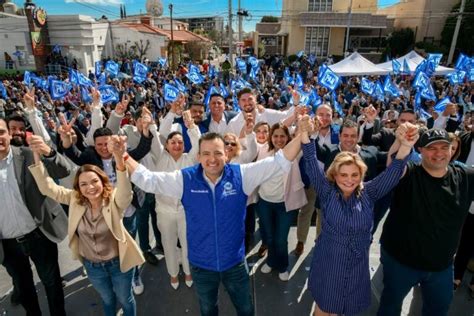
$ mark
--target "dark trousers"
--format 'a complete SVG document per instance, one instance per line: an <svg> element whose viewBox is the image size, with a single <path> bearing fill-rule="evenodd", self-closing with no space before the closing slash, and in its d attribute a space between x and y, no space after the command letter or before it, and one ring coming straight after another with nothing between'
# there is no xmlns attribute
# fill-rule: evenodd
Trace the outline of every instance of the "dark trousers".
<svg viewBox="0 0 474 316"><path fill-rule="evenodd" d="M146 193L144 202L142 207L136 209L137 223L137 227L139 239L139 246L143 252L150 250L149 239L149 219L151 216L151 221L153 232L156 240L156 244L159 248L161 245L161 234L157 226L157 218L155 208L155 198L154 194Z"/></svg>
<svg viewBox="0 0 474 316"><path fill-rule="evenodd" d="M446 316L453 297L453 267L451 265L442 271L425 271L412 268L401 263L391 256L381 247L381 261L383 265L383 280L384 286L379 305L378 316L400 316L402 304L404 299L411 289L418 284L420 284L423 299L422 316Z"/></svg>
<svg viewBox="0 0 474 316"><path fill-rule="evenodd" d="M6 239L2 240L3 247L5 256L3 264L9 274L13 279L18 291L20 295L20 303L25 309L28 316L36 316L41 314L29 259L33 261L40 279L44 285L48 302L50 313L52 316L65 315L64 300L64 295L58 262L58 252L57 245L45 237L38 228L21 240L11 239Z"/></svg>
<svg viewBox="0 0 474 316"><path fill-rule="evenodd" d="M260 220L260 229L262 236L262 242L265 242L268 248L268 252L267 265L276 270L281 273L286 272L289 264L288 253L288 236L291 225L297 217L297 210L287 212L285 206L284 202L278 203L271 203L260 198L260 199L257 205L257 210Z"/></svg>
<svg viewBox="0 0 474 316"><path fill-rule="evenodd" d="M253 240L255 229L255 213L256 203L255 203L248 205L246 209L245 228L245 244L246 252L250 251L251 245Z"/></svg>
<svg viewBox="0 0 474 316"><path fill-rule="evenodd" d="M470 260L474 254L474 214L469 213L465 221L462 232L460 241L457 252L455 257L454 266L454 279L462 281L466 268ZM474 285L474 276L470 283Z"/></svg>
<svg viewBox="0 0 474 316"><path fill-rule="evenodd" d="M191 272L195 287L199 298L201 315L204 316L218 316L218 293L220 282L222 282L230 297L238 316L252 316L254 313L254 309L251 296L248 269L246 262L243 262L225 271L220 272L212 271L196 267L191 265Z"/></svg>

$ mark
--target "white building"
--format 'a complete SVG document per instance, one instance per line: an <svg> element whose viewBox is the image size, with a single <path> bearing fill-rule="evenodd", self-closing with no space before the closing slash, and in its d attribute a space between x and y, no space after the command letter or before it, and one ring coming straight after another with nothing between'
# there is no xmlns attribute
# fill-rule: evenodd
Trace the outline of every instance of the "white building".
<svg viewBox="0 0 474 316"><path fill-rule="evenodd" d="M0 69L11 68L20 70L31 69L35 68L34 56L32 54L32 50L28 27L28 22L26 17L8 13L0 12ZM11 57L12 62L7 65L6 60Z"/></svg>

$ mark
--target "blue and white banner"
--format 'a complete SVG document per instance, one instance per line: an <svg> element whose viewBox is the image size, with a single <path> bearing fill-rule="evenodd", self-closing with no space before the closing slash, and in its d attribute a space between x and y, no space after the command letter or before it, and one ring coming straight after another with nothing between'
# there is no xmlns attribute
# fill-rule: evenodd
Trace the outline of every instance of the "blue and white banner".
<svg viewBox="0 0 474 316"><path fill-rule="evenodd" d="M302 50L300 51L295 55L299 58L303 57L305 53L304 50Z"/></svg>
<svg viewBox="0 0 474 316"><path fill-rule="evenodd" d="M459 70L463 70L470 62L470 58L465 55L461 53L460 53L456 61L455 65L455 69Z"/></svg>
<svg viewBox="0 0 474 316"><path fill-rule="evenodd" d="M427 84L429 85L424 88L421 88L421 96L425 98L426 99L436 101L437 99L433 88L431 84Z"/></svg>
<svg viewBox="0 0 474 316"><path fill-rule="evenodd" d="M8 96L7 91L5 87L1 81L0 82L0 95L4 100L8 99Z"/></svg>
<svg viewBox="0 0 474 316"><path fill-rule="evenodd" d="M102 71L102 65L101 61L96 61L95 64L95 75L97 79L100 75Z"/></svg>
<svg viewBox="0 0 474 316"><path fill-rule="evenodd" d="M295 84L299 89L303 89L304 85L304 83L303 79L299 73L296 76Z"/></svg>
<svg viewBox="0 0 474 316"><path fill-rule="evenodd" d="M204 82L204 77L198 72L188 72L188 74L186 74L186 76L192 83L197 84L202 84L200 83Z"/></svg>
<svg viewBox="0 0 474 316"><path fill-rule="evenodd" d="M105 104L111 102L118 102L119 100L119 94L117 90L114 86L110 85L103 85L98 88L99 91L101 95L101 100L103 104Z"/></svg>
<svg viewBox="0 0 474 316"><path fill-rule="evenodd" d="M361 91L370 96L371 95L373 94L375 89L375 85L374 82L371 81L366 78L362 78L361 83Z"/></svg>
<svg viewBox="0 0 474 316"><path fill-rule="evenodd" d="M148 71L148 67L145 65L137 61L135 61L133 62L134 74L134 79L137 78L141 78L138 80L143 81L147 78Z"/></svg>
<svg viewBox="0 0 474 316"><path fill-rule="evenodd" d="M214 78L215 78L217 74L216 69L214 65L210 65L209 68L209 72L208 74L209 78L213 79Z"/></svg>
<svg viewBox="0 0 474 316"><path fill-rule="evenodd" d="M180 91L184 93L188 90L187 89L186 87L180 79L176 78L174 80L175 84L179 91Z"/></svg>
<svg viewBox="0 0 474 316"><path fill-rule="evenodd" d="M58 80L51 80L50 83L50 94L52 99L55 100L61 99L63 98L69 93L70 87L68 84L62 81Z"/></svg>
<svg viewBox="0 0 474 316"><path fill-rule="evenodd" d="M313 88L310 94L310 103L313 109L313 112L315 112L315 111L319 105L321 105L323 102L321 98L317 93L317 90Z"/></svg>
<svg viewBox="0 0 474 316"><path fill-rule="evenodd" d="M106 77L105 73L101 73L98 78L99 86L102 86L106 84Z"/></svg>
<svg viewBox="0 0 474 316"><path fill-rule="evenodd" d="M31 81L31 75L29 71L25 71L24 74L24 78L23 83L26 85L30 85Z"/></svg>
<svg viewBox="0 0 474 316"><path fill-rule="evenodd" d="M69 68L69 82L74 85L78 85L79 84L79 80L77 71L72 68Z"/></svg>
<svg viewBox="0 0 474 316"><path fill-rule="evenodd" d="M411 73L409 66L406 59L404 59L403 64L402 74L406 74L407 75Z"/></svg>
<svg viewBox="0 0 474 316"><path fill-rule="evenodd" d="M466 72L462 70L461 70L454 72L447 75L445 76L448 78L451 85L462 84L464 81L464 77L465 79Z"/></svg>
<svg viewBox="0 0 474 316"><path fill-rule="evenodd" d="M337 111L341 118L345 116L344 112L340 103L338 102L336 93L335 93L333 89L332 94L333 102L335 110Z"/></svg>
<svg viewBox="0 0 474 316"><path fill-rule="evenodd" d="M474 80L474 67L470 69L468 75L468 80L471 82L473 82Z"/></svg>
<svg viewBox="0 0 474 316"><path fill-rule="evenodd" d="M433 64L435 69L438 67L442 58L443 54L435 54L431 53L429 54L428 55L427 60Z"/></svg>
<svg viewBox="0 0 474 316"><path fill-rule="evenodd" d="M398 75L400 74L401 70L401 66L400 62L398 62L395 58L394 60L393 58L392 63L393 74Z"/></svg>
<svg viewBox="0 0 474 316"><path fill-rule="evenodd" d="M424 89L430 84L430 80L429 78L424 72L420 71L415 75L415 77L413 83L413 87L418 88Z"/></svg>
<svg viewBox="0 0 474 316"><path fill-rule="evenodd" d="M164 87L164 97L165 101L169 102L173 102L176 101L180 93L179 89L170 84L166 83Z"/></svg>
<svg viewBox="0 0 474 316"><path fill-rule="evenodd" d="M199 73L200 75L200 72L199 67L198 67L195 65L191 63L189 63L188 72L191 73Z"/></svg>
<svg viewBox="0 0 474 316"><path fill-rule="evenodd" d="M162 68L166 66L165 65L167 64L167 58L163 57L159 57L161 58L158 58L158 62Z"/></svg>
<svg viewBox="0 0 474 316"><path fill-rule="evenodd" d="M253 56L250 56L248 59L248 63L250 64L252 68L259 68L259 62L257 58Z"/></svg>
<svg viewBox="0 0 474 316"><path fill-rule="evenodd" d="M91 103L93 99L92 99L91 95L90 95L88 90L85 86L81 86L80 88L81 94L81 98L84 103Z"/></svg>
<svg viewBox="0 0 474 316"><path fill-rule="evenodd" d="M381 82L379 81L378 80L375 84L375 86L374 95L377 100L384 101L385 97L385 95L383 87Z"/></svg>
<svg viewBox="0 0 474 316"><path fill-rule="evenodd" d="M308 61L312 67L313 65L314 67L314 65L316 61L316 57L312 52L308 57Z"/></svg>
<svg viewBox="0 0 474 316"><path fill-rule="evenodd" d="M92 81L86 76L83 73L77 72L78 81L79 85L90 87L94 86L93 85Z"/></svg>
<svg viewBox="0 0 474 316"><path fill-rule="evenodd" d="M415 111L419 111L419 110L421 107L421 94L418 88L417 91L415 95Z"/></svg>
<svg viewBox="0 0 474 316"><path fill-rule="evenodd" d="M229 93L227 89L223 83L220 83L220 85L221 95L225 98L227 98L229 95Z"/></svg>
<svg viewBox="0 0 474 316"><path fill-rule="evenodd" d="M386 76L383 87L384 92L390 94L390 96L395 97L396 97L400 96L400 92L398 88L393 82L390 77L391 76Z"/></svg>
<svg viewBox="0 0 474 316"><path fill-rule="evenodd" d="M443 112L448 104L451 102L449 97L445 97L439 101L438 102L434 107L434 110L438 112Z"/></svg>
<svg viewBox="0 0 474 316"><path fill-rule="evenodd" d="M245 60L238 58L236 60L236 67L241 73L246 74L247 72L247 66Z"/></svg>
<svg viewBox="0 0 474 316"><path fill-rule="evenodd" d="M321 79L319 82L322 86L326 87L329 91L332 91L337 88L337 87L340 83L340 77L335 73L328 67L327 67L321 77Z"/></svg>
<svg viewBox="0 0 474 316"><path fill-rule="evenodd" d="M61 47L57 44L53 47L52 52L55 53L60 54L61 52Z"/></svg>
<svg viewBox="0 0 474 316"><path fill-rule="evenodd" d="M106 63L105 69L109 74L114 76L115 78L118 74L119 70L119 65L115 62L111 60Z"/></svg>

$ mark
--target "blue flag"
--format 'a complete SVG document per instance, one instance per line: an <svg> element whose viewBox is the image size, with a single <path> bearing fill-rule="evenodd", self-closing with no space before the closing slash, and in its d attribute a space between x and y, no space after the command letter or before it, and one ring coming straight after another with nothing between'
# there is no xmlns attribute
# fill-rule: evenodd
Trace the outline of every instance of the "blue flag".
<svg viewBox="0 0 474 316"><path fill-rule="evenodd" d="M295 84L299 89L303 89L304 85L303 79L302 78L300 74L298 73L296 76Z"/></svg>
<svg viewBox="0 0 474 316"><path fill-rule="evenodd" d="M77 74L78 80L79 85L85 86L90 87L88 86L92 87L93 85L92 81L86 76L82 73L78 72Z"/></svg>
<svg viewBox="0 0 474 316"><path fill-rule="evenodd" d="M105 104L111 102L115 102L119 101L119 94L117 90L114 86L110 85L104 85L98 88L98 89L101 95L101 100L103 104Z"/></svg>
<svg viewBox="0 0 474 316"><path fill-rule="evenodd" d="M50 83L50 94L52 99L55 100L64 98L69 92L70 87L64 82L59 80L51 80Z"/></svg>
<svg viewBox="0 0 474 316"><path fill-rule="evenodd" d="M340 104L337 100L337 96L334 90L332 92L332 96L335 110L339 113L340 117L344 117L345 115L342 108Z"/></svg>
<svg viewBox="0 0 474 316"><path fill-rule="evenodd" d="M317 93L316 89L312 89L312 90L309 97L310 99L310 103L312 107L313 111L314 112L315 112L318 106L322 104L322 100L318 94Z"/></svg>
<svg viewBox="0 0 474 316"><path fill-rule="evenodd" d="M233 97L233 111L238 112L242 111L241 110L239 105L238 100L236 96L236 94L234 94Z"/></svg>
<svg viewBox="0 0 474 316"><path fill-rule="evenodd" d="M81 98L84 103L90 103L92 102L92 98L88 91L88 90L85 86L81 86L80 88L81 94Z"/></svg>
<svg viewBox="0 0 474 316"><path fill-rule="evenodd" d="M311 97L311 93L300 90L298 90L297 93L298 93L300 98L299 100L299 104L301 105L308 106L306 107L310 106L311 100L310 95ZM290 101L290 104L294 105L293 98L293 96Z"/></svg>
<svg viewBox="0 0 474 316"><path fill-rule="evenodd" d="M449 74L445 76L448 78L451 85L462 84L464 81L464 77L465 79L466 72L462 70L461 70Z"/></svg>
<svg viewBox="0 0 474 316"><path fill-rule="evenodd" d="M180 91L184 93L188 90L187 89L186 87L180 79L176 78L174 80L175 84L179 91Z"/></svg>
<svg viewBox="0 0 474 316"><path fill-rule="evenodd" d="M1 81L0 82L0 93L1 97L5 100L9 98L8 97L7 91L5 87Z"/></svg>
<svg viewBox="0 0 474 316"><path fill-rule="evenodd" d="M106 63L105 69L109 74L114 76L115 78L118 74L119 70L119 65L115 62L111 60Z"/></svg>
<svg viewBox="0 0 474 316"><path fill-rule="evenodd" d="M259 68L259 63L257 58L253 56L251 56L248 58L248 62L251 66L251 68Z"/></svg>
<svg viewBox="0 0 474 316"><path fill-rule="evenodd" d="M57 44L53 47L52 51L55 53L60 54L61 52L61 47Z"/></svg>
<svg viewBox="0 0 474 316"><path fill-rule="evenodd" d="M435 54L429 53L431 54L428 54L427 60L433 64L435 69L438 67L442 58L443 54Z"/></svg>
<svg viewBox="0 0 474 316"><path fill-rule="evenodd" d="M410 74L411 72L408 64L405 58L403 62L403 66L402 73L405 74Z"/></svg>
<svg viewBox="0 0 474 316"><path fill-rule="evenodd" d="M148 72L148 67L145 65L135 60L133 63L134 73L134 80L137 79L140 83L145 80L146 80Z"/></svg>
<svg viewBox="0 0 474 316"><path fill-rule="evenodd" d="M314 67L314 65L316 61L316 57L312 52L308 57L308 61L312 67L313 65Z"/></svg>
<svg viewBox="0 0 474 316"><path fill-rule="evenodd" d="M163 57L159 57L161 58L158 58L158 62L161 66L162 68L165 67L166 63L167 65L167 58Z"/></svg>
<svg viewBox="0 0 474 316"><path fill-rule="evenodd" d="M302 50L300 51L295 55L299 58L303 57L305 53L304 50Z"/></svg>
<svg viewBox="0 0 474 316"><path fill-rule="evenodd" d="M366 78L362 78L361 83L361 91L370 96L371 95L374 93L375 88L375 84L371 81Z"/></svg>
<svg viewBox="0 0 474 316"><path fill-rule="evenodd" d="M259 68L251 68L249 78L257 82L258 82L258 78L257 73L258 75Z"/></svg>
<svg viewBox="0 0 474 316"><path fill-rule="evenodd" d="M242 73L246 74L247 72L247 66L245 61L239 58L237 58L236 61L236 68Z"/></svg>
<svg viewBox="0 0 474 316"><path fill-rule="evenodd" d="M31 75L29 71L25 71L24 74L24 78L23 83L26 85L30 85L31 81Z"/></svg>
<svg viewBox="0 0 474 316"><path fill-rule="evenodd" d="M446 97L438 101L438 103L434 106L434 110L438 112L443 112L448 104L451 102L449 97Z"/></svg>
<svg viewBox="0 0 474 316"><path fill-rule="evenodd" d="M322 64L319 68L318 73L318 77L317 75L318 82L320 82L323 75L327 68L328 68L326 64Z"/></svg>
<svg viewBox="0 0 474 316"><path fill-rule="evenodd" d="M398 75L400 74L401 70L401 66L400 62L398 62L395 58L394 60L393 58L392 63L393 74Z"/></svg>
<svg viewBox="0 0 474 316"><path fill-rule="evenodd" d="M101 61L97 61L96 63L95 61L95 75L97 79L100 75L102 70L102 65Z"/></svg>
<svg viewBox="0 0 474 316"><path fill-rule="evenodd" d="M375 96L377 100L384 101L385 97L385 95L383 87L380 81L378 81L375 83L374 96Z"/></svg>
<svg viewBox="0 0 474 316"><path fill-rule="evenodd" d="M229 96L229 92L228 91L223 83L220 83L221 95L225 98L227 98Z"/></svg>
<svg viewBox="0 0 474 316"><path fill-rule="evenodd" d="M36 76L33 74L31 74L30 77L30 81L32 81L35 86L39 88L42 88L42 80L41 78Z"/></svg>
<svg viewBox="0 0 474 316"><path fill-rule="evenodd" d="M466 64L469 64L470 62L470 58L465 55L461 53L460 53L456 61L455 65L455 69L459 70L463 70L465 68Z"/></svg>
<svg viewBox="0 0 474 316"><path fill-rule="evenodd" d="M431 84L427 84L429 85L421 89L421 96L425 98L426 99L436 101L437 99L433 88Z"/></svg>
<svg viewBox="0 0 474 316"><path fill-rule="evenodd" d="M78 75L77 71L72 68L69 68L69 82L74 85L78 85L79 83Z"/></svg>
<svg viewBox="0 0 474 316"><path fill-rule="evenodd" d="M474 67L470 69L468 75L468 80L471 82L473 82L474 80Z"/></svg>
<svg viewBox="0 0 474 316"><path fill-rule="evenodd" d="M210 65L209 68L209 75L208 73L209 78L214 79L212 78L216 77L216 70L214 65Z"/></svg>
<svg viewBox="0 0 474 316"><path fill-rule="evenodd" d="M424 72L420 71L415 75L415 77L413 83L413 87L418 88L424 89L430 84L430 80L429 78Z"/></svg>
<svg viewBox="0 0 474 316"><path fill-rule="evenodd" d="M168 102L175 102L178 97L180 93L180 92L177 88L172 85L166 83L164 87L164 99Z"/></svg>
<svg viewBox="0 0 474 316"><path fill-rule="evenodd" d="M427 120L427 119L431 118L431 116L427 111L423 109L424 108L420 106L418 112L419 116L424 119Z"/></svg>
<svg viewBox="0 0 474 316"><path fill-rule="evenodd" d="M200 84L204 81L204 77L198 72L188 72L188 74L186 74L186 76L192 83L196 84Z"/></svg>
<svg viewBox="0 0 474 316"><path fill-rule="evenodd" d="M415 111L419 111L419 110L421 107L421 94L418 88L417 91L415 95L415 103L414 105Z"/></svg>
<svg viewBox="0 0 474 316"><path fill-rule="evenodd" d="M396 97L400 96L400 92L398 88L393 82L390 77L391 76L386 76L383 88L385 93L389 93L392 97Z"/></svg>
<svg viewBox="0 0 474 316"><path fill-rule="evenodd" d="M195 65L191 63L189 65L189 71L187 72L192 73L199 73L200 75L200 71L199 68Z"/></svg>
<svg viewBox="0 0 474 316"><path fill-rule="evenodd" d="M330 91L332 91L337 88L337 87L340 83L340 79L338 75L332 71L329 67L327 67L323 74L319 83L325 87Z"/></svg>
<svg viewBox="0 0 474 316"><path fill-rule="evenodd" d="M98 78L99 86L102 86L106 84L106 77L105 73L101 73Z"/></svg>

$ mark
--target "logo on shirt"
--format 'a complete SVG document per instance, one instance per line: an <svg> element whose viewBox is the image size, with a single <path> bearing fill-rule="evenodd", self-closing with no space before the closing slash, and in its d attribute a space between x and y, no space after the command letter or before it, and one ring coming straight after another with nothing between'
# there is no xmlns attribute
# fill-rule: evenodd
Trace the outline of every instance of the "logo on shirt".
<svg viewBox="0 0 474 316"><path fill-rule="evenodd" d="M223 194L224 197L232 195L236 195L237 193L237 192L233 187L232 183L228 182L226 182L223 187L224 187Z"/></svg>
<svg viewBox="0 0 474 316"><path fill-rule="evenodd" d="M210 192L207 190L195 190L191 189L191 191L190 189L191 193L195 193L206 194Z"/></svg>

